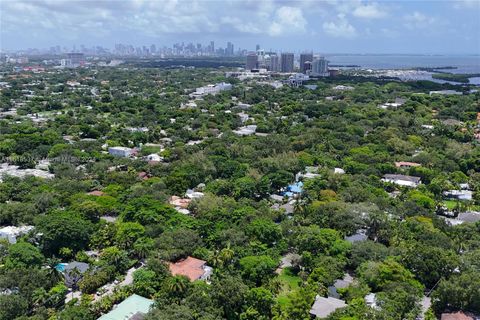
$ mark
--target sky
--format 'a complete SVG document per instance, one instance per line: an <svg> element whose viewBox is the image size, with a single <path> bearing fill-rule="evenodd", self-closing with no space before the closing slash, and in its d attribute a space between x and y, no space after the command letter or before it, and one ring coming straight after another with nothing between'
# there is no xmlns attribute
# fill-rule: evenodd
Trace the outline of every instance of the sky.
<svg viewBox="0 0 480 320"><path fill-rule="evenodd" d="M84 45L88 47L96 45L112 48L115 43L131 44L137 46L154 44L158 46L169 46L177 42L207 43L213 39L217 47L225 47L227 41L233 42L236 48L251 50L259 43L262 48L280 51L311 51L323 53L392 53L445 54L480 54L480 0L422 0L418 1L404 0L391 1L331 0L149 0L0 0L0 49L11 50L34 48L47 48L58 45L68 47Z"/></svg>

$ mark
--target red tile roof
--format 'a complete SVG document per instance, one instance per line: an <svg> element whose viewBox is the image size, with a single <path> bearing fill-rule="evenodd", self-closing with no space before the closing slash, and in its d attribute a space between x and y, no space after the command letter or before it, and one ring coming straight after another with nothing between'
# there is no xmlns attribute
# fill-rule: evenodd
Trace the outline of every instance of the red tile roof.
<svg viewBox="0 0 480 320"><path fill-rule="evenodd" d="M399 162L395 162L395 166L398 167L416 167L421 166L421 164L412 162L401 161Z"/></svg>
<svg viewBox="0 0 480 320"><path fill-rule="evenodd" d="M172 196L169 201L169 202L171 205L185 209L188 208L189 205L192 200L188 198L181 198L177 196Z"/></svg>
<svg viewBox="0 0 480 320"><path fill-rule="evenodd" d="M96 190L89 192L88 195L99 196L103 196L104 194L104 192L97 190Z"/></svg>
<svg viewBox="0 0 480 320"><path fill-rule="evenodd" d="M170 271L174 276L178 275L182 275L187 277L192 281L198 280L203 275L205 271L204 272L203 266L207 263L205 261L191 257L179 261L175 263L170 263L169 266Z"/></svg>
<svg viewBox="0 0 480 320"><path fill-rule="evenodd" d="M473 318L460 311L461 312L451 313L443 313L441 316L441 320L473 320Z"/></svg>

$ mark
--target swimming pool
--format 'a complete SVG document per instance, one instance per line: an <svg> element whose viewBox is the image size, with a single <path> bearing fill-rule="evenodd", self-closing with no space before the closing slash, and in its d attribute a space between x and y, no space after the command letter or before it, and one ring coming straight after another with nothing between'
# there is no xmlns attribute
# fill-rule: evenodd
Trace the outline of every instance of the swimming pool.
<svg viewBox="0 0 480 320"><path fill-rule="evenodd" d="M67 263L58 263L55 267L59 272L63 272L64 271L66 266L69 264Z"/></svg>

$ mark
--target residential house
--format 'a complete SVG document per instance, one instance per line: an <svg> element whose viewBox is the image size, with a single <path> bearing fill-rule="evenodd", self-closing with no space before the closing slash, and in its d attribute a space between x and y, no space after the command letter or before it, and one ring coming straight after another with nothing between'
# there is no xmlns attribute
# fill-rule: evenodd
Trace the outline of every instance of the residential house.
<svg viewBox="0 0 480 320"><path fill-rule="evenodd" d="M185 194L185 198L186 197L193 200L194 199L199 199L203 197L204 197L204 193L197 191L194 189L188 189Z"/></svg>
<svg viewBox="0 0 480 320"><path fill-rule="evenodd" d="M89 264L81 262L74 261L64 266L63 271L64 276L65 280L65 284L69 287L71 287L75 285L80 281L83 276L83 274L90 268Z"/></svg>
<svg viewBox="0 0 480 320"><path fill-rule="evenodd" d="M232 85L228 83L222 82L223 83L211 84L202 87L196 88L195 92L191 93L189 96L192 98L199 98L206 95L210 94L214 95L217 94L222 91L230 90L232 89Z"/></svg>
<svg viewBox="0 0 480 320"><path fill-rule="evenodd" d="M277 202L282 203L284 199L284 197L280 195L276 194L272 194L271 196L270 194L270 199L274 201L275 202Z"/></svg>
<svg viewBox="0 0 480 320"><path fill-rule="evenodd" d="M103 196L104 194L105 193L99 190L95 190L87 193L88 195L97 196Z"/></svg>
<svg viewBox="0 0 480 320"><path fill-rule="evenodd" d="M333 286L329 286L328 289L328 296L330 297L339 299L340 295L337 290L346 288L352 284L354 280L352 276L350 274L346 273L345 273L343 278L335 280Z"/></svg>
<svg viewBox="0 0 480 320"><path fill-rule="evenodd" d="M188 207L192 199L188 198L181 198L177 196L173 196L169 199L169 203L174 206L177 211L183 214L190 214L190 212L188 209Z"/></svg>
<svg viewBox="0 0 480 320"><path fill-rule="evenodd" d="M2 177L7 176L17 177L22 179L28 176L33 176L45 179L50 179L54 178L54 174L48 172L44 170L34 169L20 169L20 167L15 165L11 165L8 163L1 163L0 166L0 182L2 182Z"/></svg>
<svg viewBox="0 0 480 320"><path fill-rule="evenodd" d="M333 90L342 91L350 91L355 89L354 87L342 85L338 85L332 88Z"/></svg>
<svg viewBox="0 0 480 320"><path fill-rule="evenodd" d="M356 233L350 236L345 237L345 240L351 243L366 241L368 238L368 236L366 234L366 230L358 230Z"/></svg>
<svg viewBox="0 0 480 320"><path fill-rule="evenodd" d="M299 181L299 182L294 183L287 186L283 192L282 191L281 195L286 196L290 198L296 197L300 196L303 191L303 182Z"/></svg>
<svg viewBox="0 0 480 320"><path fill-rule="evenodd" d="M419 163L403 161L398 161L400 162L395 162L395 167L403 169L408 169L412 167L418 167L422 165Z"/></svg>
<svg viewBox="0 0 480 320"><path fill-rule="evenodd" d="M441 90L437 91L430 91L429 94L430 95L438 94L443 95L462 95L463 93L459 91L451 90Z"/></svg>
<svg viewBox="0 0 480 320"><path fill-rule="evenodd" d="M476 319L472 316L468 315L462 311L457 311L459 312L451 313L442 313L441 316L441 320L474 320Z"/></svg>
<svg viewBox="0 0 480 320"><path fill-rule="evenodd" d="M206 261L198 259L191 257L187 257L186 259L178 261L174 263L170 263L169 267L171 274L175 276L178 275L186 276L190 281L203 280L208 280L211 275L213 270L210 266L206 265Z"/></svg>
<svg viewBox="0 0 480 320"><path fill-rule="evenodd" d="M467 190L451 190L443 192L443 194L447 199L460 200L471 201L473 197L473 191Z"/></svg>
<svg viewBox="0 0 480 320"><path fill-rule="evenodd" d="M118 157L129 157L132 155L133 151L133 149L132 148L117 146L119 147L112 147L108 148L108 151L110 155Z"/></svg>
<svg viewBox="0 0 480 320"><path fill-rule="evenodd" d="M314 303L311 308L310 313L313 316L317 318L326 318L337 309L346 307L348 305L344 301L336 298L330 297L327 298L317 295Z"/></svg>
<svg viewBox="0 0 480 320"><path fill-rule="evenodd" d="M388 183L392 183L401 186L412 187L414 188L418 186L421 182L421 178L412 176L396 174L385 174L381 180L384 182Z"/></svg>
<svg viewBox="0 0 480 320"><path fill-rule="evenodd" d="M26 234L35 228L32 226L22 226L18 227L14 226L7 226L0 229L0 239L6 239L9 243L13 244L17 242L17 238Z"/></svg>
<svg viewBox="0 0 480 320"><path fill-rule="evenodd" d="M451 225L457 225L465 223L475 223L480 220L480 212L474 211L468 211L464 212L460 212L456 218L445 218L446 221Z"/></svg>
<svg viewBox="0 0 480 320"><path fill-rule="evenodd" d="M145 157L146 161L151 162L161 162L163 159L163 157L159 156L160 155L153 153L155 154L150 154Z"/></svg>
<svg viewBox="0 0 480 320"><path fill-rule="evenodd" d="M379 310L380 308L378 305L377 300L376 293L368 293L364 298L364 302L365 300L366 305L374 309Z"/></svg>
<svg viewBox="0 0 480 320"><path fill-rule="evenodd" d="M394 102L385 103L379 106L380 108L384 109L388 109L390 108L395 109L403 105L406 101L406 99L398 98L396 98Z"/></svg>
<svg viewBox="0 0 480 320"><path fill-rule="evenodd" d="M251 135L255 133L257 128L257 125L248 125L246 126L240 127L236 130L233 130L234 133L238 135L243 136Z"/></svg>
<svg viewBox="0 0 480 320"><path fill-rule="evenodd" d="M101 316L98 320L142 320L145 316L150 310L154 304L153 300L145 298L135 294L133 294L119 304L115 306L110 312L106 314Z"/></svg>

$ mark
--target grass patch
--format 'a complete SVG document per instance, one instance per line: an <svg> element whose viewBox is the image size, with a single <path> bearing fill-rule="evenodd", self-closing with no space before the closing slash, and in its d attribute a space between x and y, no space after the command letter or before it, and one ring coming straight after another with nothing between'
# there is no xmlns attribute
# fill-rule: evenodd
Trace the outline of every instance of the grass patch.
<svg viewBox="0 0 480 320"><path fill-rule="evenodd" d="M449 209L447 210L452 210L456 208L458 203L460 204L460 209L463 210L479 211L480 210L480 206L478 205L473 205L471 201L459 201L459 202L455 200L445 200L444 202L443 200L443 205Z"/></svg>
<svg viewBox="0 0 480 320"><path fill-rule="evenodd" d="M457 205L457 201L453 200L446 200L442 203L450 210L453 210Z"/></svg>
<svg viewBox="0 0 480 320"><path fill-rule="evenodd" d="M283 269L281 273L278 277L282 285L282 288L277 298L277 301L282 308L287 305L289 301L288 295L293 292L300 288L301 278L294 273L291 268L287 268Z"/></svg>

